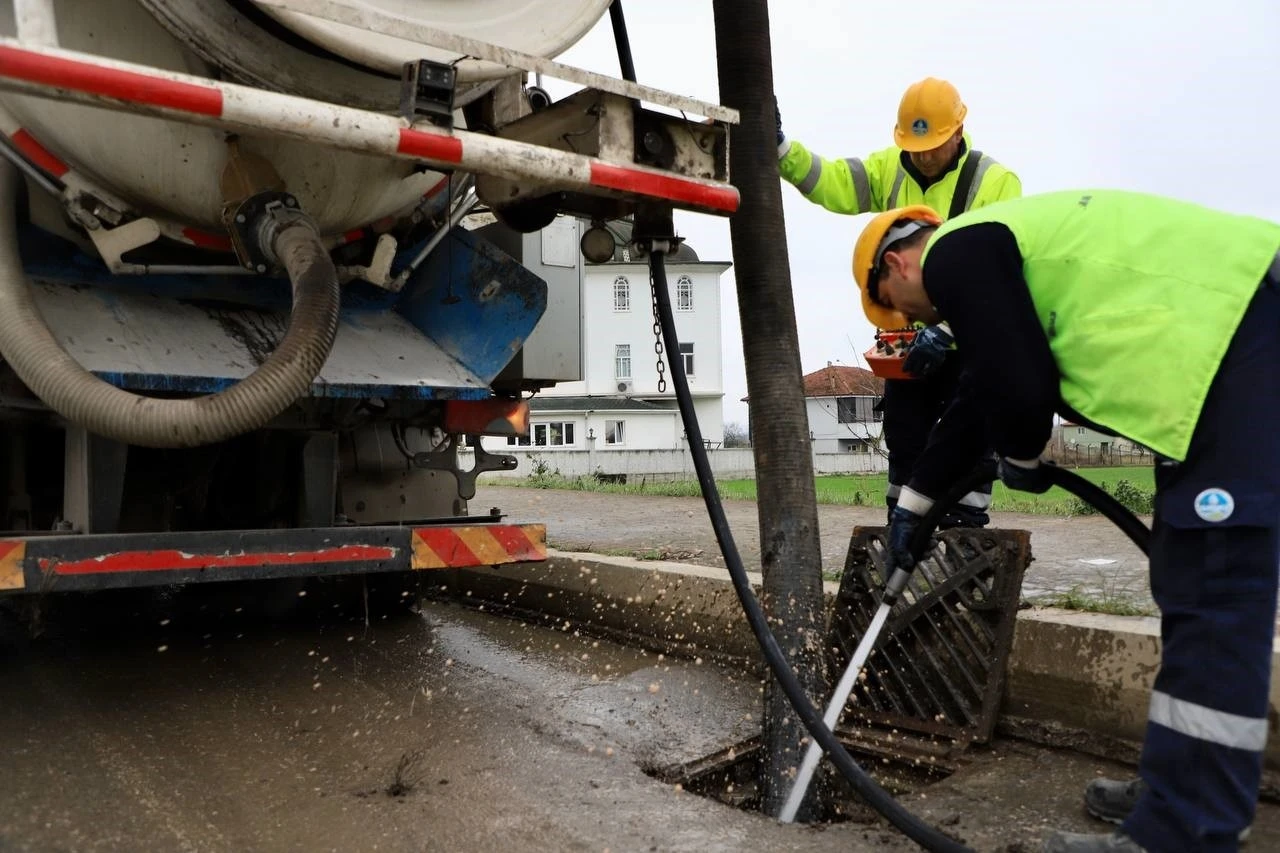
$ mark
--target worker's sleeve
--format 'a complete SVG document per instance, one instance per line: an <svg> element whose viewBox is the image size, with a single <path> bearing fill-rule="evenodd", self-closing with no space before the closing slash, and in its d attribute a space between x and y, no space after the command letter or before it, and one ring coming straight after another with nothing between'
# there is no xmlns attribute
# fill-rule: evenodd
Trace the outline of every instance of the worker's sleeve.
<svg viewBox="0 0 1280 853"><path fill-rule="evenodd" d="M1028 460L1039 457L1050 438L1053 416L1059 401L1059 373L1023 277L1021 256L1012 233L1000 223L980 223L951 232L938 239L930 248L925 261L924 283L929 297L954 334L958 351L964 354L965 368L955 399L945 416L954 419L947 429L936 429L908 488L932 499L941 497L957 477L971 470L977 459L972 450L977 431L971 425L976 407L986 422L985 438L999 455Z"/></svg>
<svg viewBox="0 0 1280 853"><path fill-rule="evenodd" d="M1022 197L1022 188L1020 180L1016 174L1001 166L995 165L988 169L969 209L977 209L997 202Z"/></svg>
<svg viewBox="0 0 1280 853"><path fill-rule="evenodd" d="M779 162L779 172L783 179L796 186L807 199L835 213L854 214L882 210L872 193L874 176L866 163L860 158L829 160L811 152L800 143L792 139Z"/></svg>

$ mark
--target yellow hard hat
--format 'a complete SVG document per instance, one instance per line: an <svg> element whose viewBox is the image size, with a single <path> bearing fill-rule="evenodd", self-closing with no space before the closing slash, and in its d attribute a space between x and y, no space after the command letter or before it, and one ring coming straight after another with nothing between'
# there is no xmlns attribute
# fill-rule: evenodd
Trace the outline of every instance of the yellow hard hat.
<svg viewBox="0 0 1280 853"><path fill-rule="evenodd" d="M942 225L942 218L928 205L916 204L889 210L875 216L862 231L856 242L853 255L853 275L861 293L862 308L868 320L879 329L902 329L911 325L905 315L875 302L870 295L868 285L878 266L885 249L893 243L908 236L923 226Z"/></svg>
<svg viewBox="0 0 1280 853"><path fill-rule="evenodd" d="M894 139L899 148L909 152L920 152L937 148L948 140L962 124L967 112L957 90L950 82L936 78L930 77L911 85L904 94L899 107L897 123L894 130Z"/></svg>

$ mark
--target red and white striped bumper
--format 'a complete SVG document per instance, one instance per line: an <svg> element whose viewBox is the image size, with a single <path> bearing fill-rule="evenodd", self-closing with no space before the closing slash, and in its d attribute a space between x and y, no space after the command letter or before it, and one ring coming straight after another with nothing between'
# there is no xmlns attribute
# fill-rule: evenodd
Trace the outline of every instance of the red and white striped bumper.
<svg viewBox="0 0 1280 853"><path fill-rule="evenodd" d="M545 526L540 524L474 524L413 527L361 527L185 533L46 536L0 540L0 595L22 592L89 590L196 582L459 568L546 560Z"/></svg>
<svg viewBox="0 0 1280 853"><path fill-rule="evenodd" d="M26 46L13 39L0 39L0 88L61 100L128 112L159 116L227 129L293 137L342 149L424 162L442 170L456 169L513 180L541 183L572 191L664 200L679 208L727 216L739 208L739 192L729 183L692 178L632 164L619 164L542 146L462 130L446 131L426 126L410 126L399 117L356 109L59 49Z"/></svg>

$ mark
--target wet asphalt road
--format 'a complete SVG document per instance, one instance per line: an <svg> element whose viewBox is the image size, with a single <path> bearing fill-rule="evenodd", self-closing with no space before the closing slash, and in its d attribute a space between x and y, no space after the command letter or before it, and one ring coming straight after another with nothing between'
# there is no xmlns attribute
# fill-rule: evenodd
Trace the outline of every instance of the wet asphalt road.
<svg viewBox="0 0 1280 853"><path fill-rule="evenodd" d="M68 597L44 613L38 638L24 614L7 607L0 615L0 766L6 795L0 799L0 851L522 851L917 850L882 825L786 826L691 793L645 774L644 767L684 763L739 742L759 732L760 685L748 676L704 662L668 659L592 638L587 626L535 627L442 602L366 625L356 596L297 594L296 586L262 583ZM903 799L911 807L981 851L1034 851L1047 825L1098 828L1079 811L1079 789L1094 774L1124 770L1098 759L1008 741L972 749L955 775ZM1255 850L1280 849L1280 808L1263 806L1253 844Z"/></svg>

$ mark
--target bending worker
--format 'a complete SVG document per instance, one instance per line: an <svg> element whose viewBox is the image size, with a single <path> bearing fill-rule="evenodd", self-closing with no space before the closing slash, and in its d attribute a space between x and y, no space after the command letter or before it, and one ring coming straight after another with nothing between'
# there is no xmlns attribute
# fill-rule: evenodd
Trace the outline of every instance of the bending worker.
<svg viewBox="0 0 1280 853"><path fill-rule="evenodd" d="M1150 585L1162 618L1162 656L1150 702L1136 795L1116 835L1055 834L1044 849L1060 853L1234 851L1255 813L1265 742L1280 549L1280 329L1280 224L1144 194L1103 190L1050 193L1009 201L940 224L932 209L917 205L876 216L856 241L854 271L865 306L895 310L924 323L948 322L967 365L957 397L978 427L933 435L927 453L935 468L916 472L893 512L888 535L891 562L909 569L914 562L906 546L933 499L974 468L988 443L1000 454L999 476L1008 487L1042 494L1050 485L1038 459L1050 437L1054 413L1142 444L1156 454L1154 521L1150 546Z"/></svg>
<svg viewBox="0 0 1280 853"><path fill-rule="evenodd" d="M909 204L925 204L945 218L1022 194L1018 176L973 147L963 125L967 110L953 84L930 77L911 85L901 99L894 134L895 145L861 158L826 160L784 136L778 115L779 171L809 200L837 213L852 214L881 211ZM947 356L953 348L951 334L944 324L918 329L905 368L917 377L911 380L886 379L883 400L883 431L889 456L887 503L891 511L901 487L906 484L935 424L952 398L960 367L957 358ZM945 518L940 526L986 526L992 486L986 484L970 494ZM887 313L880 328L902 328L907 325L902 317Z"/></svg>

